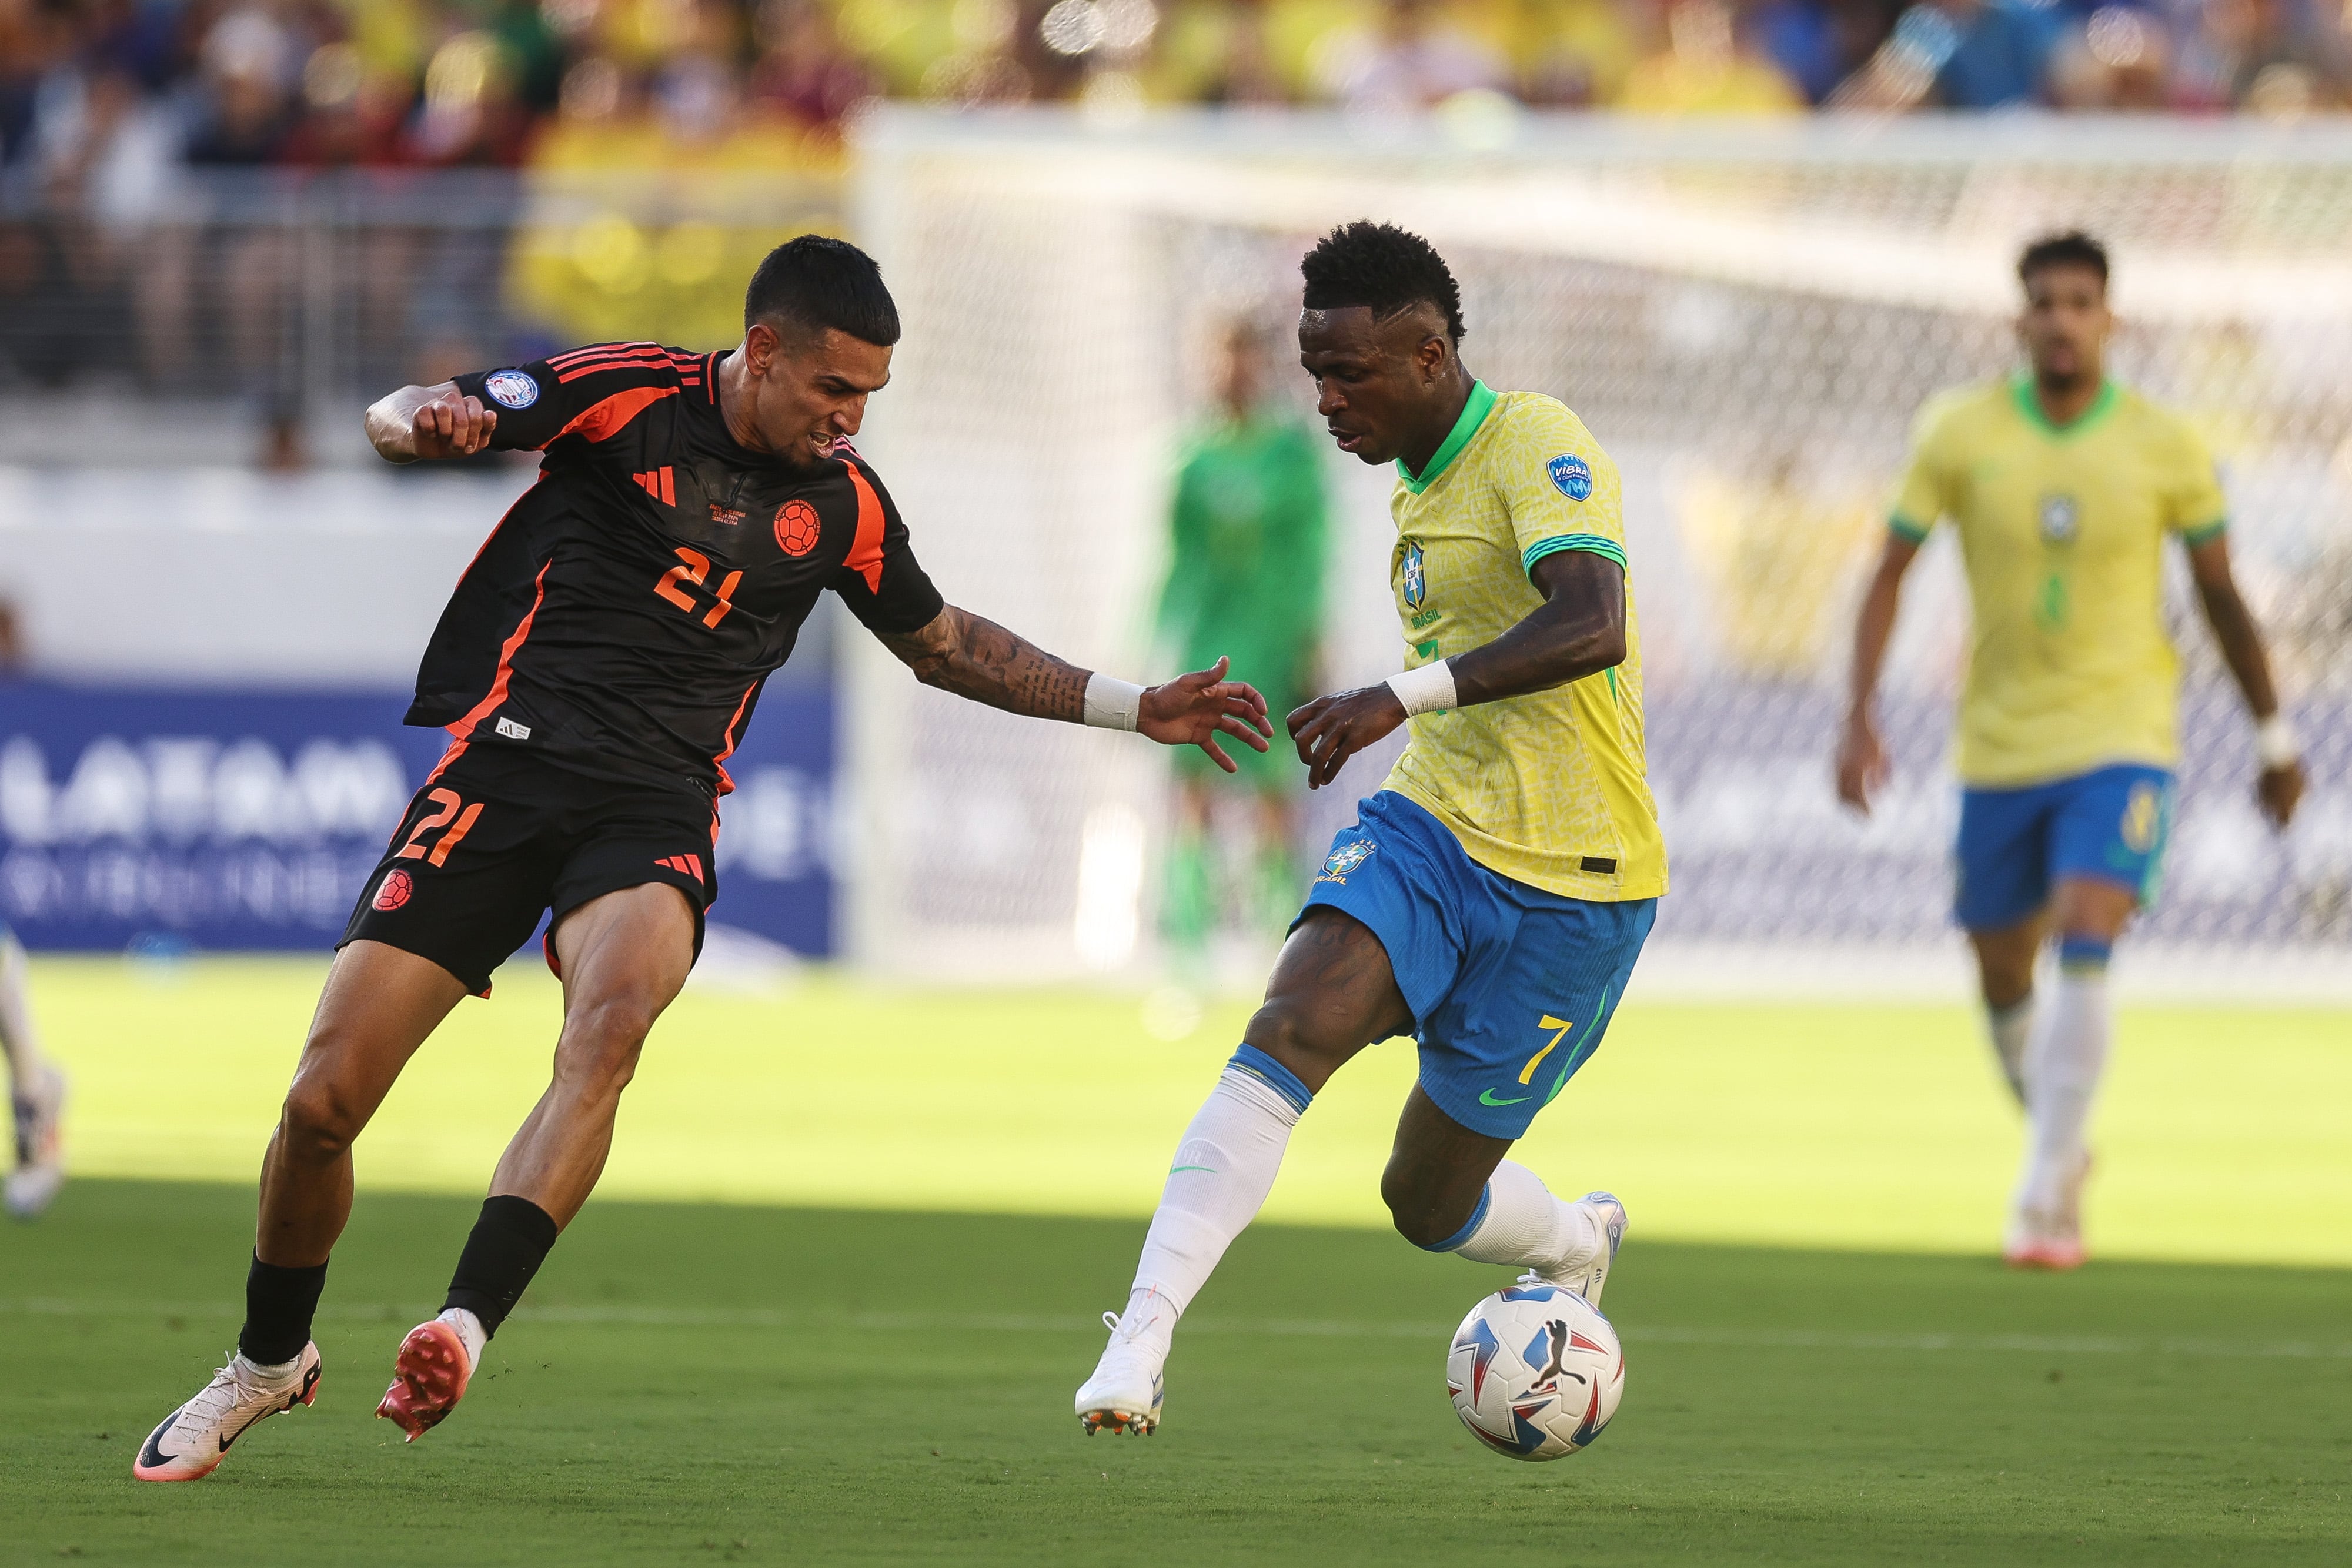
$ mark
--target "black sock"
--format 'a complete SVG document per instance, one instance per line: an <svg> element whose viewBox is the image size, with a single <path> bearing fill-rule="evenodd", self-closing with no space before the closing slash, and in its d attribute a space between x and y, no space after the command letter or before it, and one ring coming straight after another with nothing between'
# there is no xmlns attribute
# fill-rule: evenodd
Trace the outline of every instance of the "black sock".
<svg viewBox="0 0 2352 1568"><path fill-rule="evenodd" d="M310 1338L312 1321L327 1272L327 1263L307 1268L269 1265L256 1255L251 1262L247 1288L247 1313L238 1341L240 1354L259 1365L276 1365L296 1359Z"/></svg>
<svg viewBox="0 0 2352 1568"><path fill-rule="evenodd" d="M444 1310L459 1307L472 1312L481 1322L487 1335L493 1335L530 1282L558 1237L560 1228L549 1214L527 1199L509 1195L486 1198L454 1273Z"/></svg>

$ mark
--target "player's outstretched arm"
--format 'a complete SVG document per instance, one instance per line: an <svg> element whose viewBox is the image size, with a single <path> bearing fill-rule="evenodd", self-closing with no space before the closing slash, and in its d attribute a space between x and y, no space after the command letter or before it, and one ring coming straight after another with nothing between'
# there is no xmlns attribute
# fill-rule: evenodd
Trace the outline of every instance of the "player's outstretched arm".
<svg viewBox="0 0 2352 1568"><path fill-rule="evenodd" d="M1492 642L1380 685L1317 698L1288 716L1287 724L1313 789L1331 783L1349 757L1383 738L1415 712L1470 706L1558 687L1622 664L1627 651L1623 570L1606 555L1569 549L1539 559L1531 578L1545 601Z"/></svg>
<svg viewBox="0 0 2352 1568"><path fill-rule="evenodd" d="M1228 663L1221 658L1212 669L1183 674L1160 686L1136 687L1065 663L996 623L950 605L918 632L881 638L923 683L1014 714L1138 731L1165 745L1197 745L1229 773L1237 768L1218 743L1219 735L1234 736L1263 752L1272 731L1263 697L1246 683L1224 680Z"/></svg>
<svg viewBox="0 0 2352 1568"><path fill-rule="evenodd" d="M498 423L497 412L485 406L479 399L463 394L453 381L428 387L405 386L368 407L364 418L366 434L380 456L395 463L472 455L488 446Z"/></svg>
<svg viewBox="0 0 2352 1568"><path fill-rule="evenodd" d="M1878 565L1857 613L1848 710L1835 761L1837 791L1842 801L1868 816L1871 792L1885 784L1892 765L1875 727L1874 709L1875 691L1897 612L1902 580L1919 551L1920 542L1906 533L1889 529Z"/></svg>
<svg viewBox="0 0 2352 1568"><path fill-rule="evenodd" d="M2235 583L2224 532L2189 549L2189 560L2204 612L2224 658L2247 701L2257 726L2258 778L2256 796L2266 815L2280 828L2289 824L2306 785L2296 740L2283 715L2260 632Z"/></svg>

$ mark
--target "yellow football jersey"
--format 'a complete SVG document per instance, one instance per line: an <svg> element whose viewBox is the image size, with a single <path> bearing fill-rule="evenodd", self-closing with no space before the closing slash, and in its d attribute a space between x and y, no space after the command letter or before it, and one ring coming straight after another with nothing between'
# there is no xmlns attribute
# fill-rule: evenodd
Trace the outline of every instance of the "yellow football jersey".
<svg viewBox="0 0 2352 1568"><path fill-rule="evenodd" d="M1508 878L1564 896L1605 903L1655 897L1666 890L1665 855L1644 770L1641 659L1630 579L1626 588L1626 660L1618 667L1559 688L1412 718L1411 743L1384 784L1428 810L1454 832L1472 859ZM1591 550L1624 565L1622 497L1618 471L1575 414L1551 397L1517 391L1498 395L1479 382L1449 437L1419 476L1401 468L1391 504L1398 532L1391 575L1411 668L1468 651L1496 639L1543 602L1528 574L1536 560L1560 550Z"/></svg>
<svg viewBox="0 0 2352 1568"><path fill-rule="evenodd" d="M1971 593L1972 653L1958 716L1958 768L1964 783L1998 789L2040 783L2118 763L2175 766L2178 659L2163 622L2162 548L2168 533L2200 544L2226 528L2226 503L2209 448L2185 420L2109 382L2084 416L2063 429L2051 425L2025 379L1958 390L1932 401L1918 416L1911 462L1893 507L1891 527L1919 540L1944 517L1955 524Z"/></svg>

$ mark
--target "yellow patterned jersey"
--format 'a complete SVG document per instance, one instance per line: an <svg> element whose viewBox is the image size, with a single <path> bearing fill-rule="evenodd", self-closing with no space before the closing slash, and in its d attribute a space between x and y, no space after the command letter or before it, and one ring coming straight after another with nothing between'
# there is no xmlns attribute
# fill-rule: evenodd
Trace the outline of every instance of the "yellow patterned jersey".
<svg viewBox="0 0 2352 1568"><path fill-rule="evenodd" d="M1629 576L1626 591L1626 656L1622 665L1559 688L1412 718L1411 743L1384 784L1427 809L1456 834L1471 858L1502 875L1559 895L1603 903L1657 897L1666 890L1665 856L1644 768L1641 654ZM1492 642L1543 602L1528 574L1538 559L1561 550L1588 550L1626 563L1619 473L1578 417L1555 399L1524 391L1496 394L1479 382L1452 433L1420 475L1401 468L1391 504L1398 532L1391 575L1411 668Z"/></svg>
<svg viewBox="0 0 2352 1568"><path fill-rule="evenodd" d="M2041 783L2116 763L2175 766L2178 660L2163 620L2162 549L2168 534L2199 545L2224 530L2227 506L2209 448L2184 419L2110 382L2084 416L2063 428L2052 426L2025 379L1958 390L1930 402L1917 421L1912 459L1893 507L1891 527L1919 540L1943 517L1954 523L1969 587L1973 619L1971 655L1958 716L1958 768L1964 783L1998 789Z"/></svg>

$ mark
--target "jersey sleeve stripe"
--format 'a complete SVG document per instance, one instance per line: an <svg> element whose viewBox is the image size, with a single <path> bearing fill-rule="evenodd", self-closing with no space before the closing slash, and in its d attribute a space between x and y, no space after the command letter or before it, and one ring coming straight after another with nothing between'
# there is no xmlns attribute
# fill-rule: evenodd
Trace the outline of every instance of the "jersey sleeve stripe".
<svg viewBox="0 0 2352 1568"><path fill-rule="evenodd" d="M879 499L856 461L845 459L858 502L857 522L852 546L843 565L862 575L870 591L879 594L884 561L882 546L886 522Z"/></svg>
<svg viewBox="0 0 2352 1568"><path fill-rule="evenodd" d="M1616 542L1604 536L1593 534L1568 534L1542 539L1528 547L1523 556L1523 570L1530 571L1538 561L1549 556L1568 551L1582 551L1600 555L1615 562L1622 570L1628 570L1628 561L1622 548Z"/></svg>
<svg viewBox="0 0 2352 1568"><path fill-rule="evenodd" d="M578 415L561 431L553 440L579 433L592 442L602 442L619 433L647 406L664 398L678 395L678 387L636 387L604 398Z"/></svg>
<svg viewBox="0 0 2352 1568"><path fill-rule="evenodd" d="M646 341L638 342L596 344L551 356L547 362L552 367L560 368L589 359L610 358L627 356L648 358L666 355L668 351L659 344Z"/></svg>
<svg viewBox="0 0 2352 1568"><path fill-rule="evenodd" d="M1931 529L1930 526L1918 523L1899 512L1889 517L1888 527L1892 532L1916 544L1924 542L1929 536Z"/></svg>
<svg viewBox="0 0 2352 1568"><path fill-rule="evenodd" d="M2181 530L2181 536L2185 543L2192 548L2200 547L2221 537L2228 531L2229 520L2225 516L2200 526Z"/></svg>
<svg viewBox="0 0 2352 1568"><path fill-rule="evenodd" d="M615 359L582 361L562 370L556 378L559 384L565 384L586 376L604 372L633 371L657 373L675 369L667 361L658 360Z"/></svg>
<svg viewBox="0 0 2352 1568"><path fill-rule="evenodd" d="M482 701L446 729L455 740L467 740L477 724L504 703L509 690L513 657L529 637L538 611L544 600L544 579L552 564L551 559L541 567L535 580L534 601L501 648L494 681Z"/></svg>

